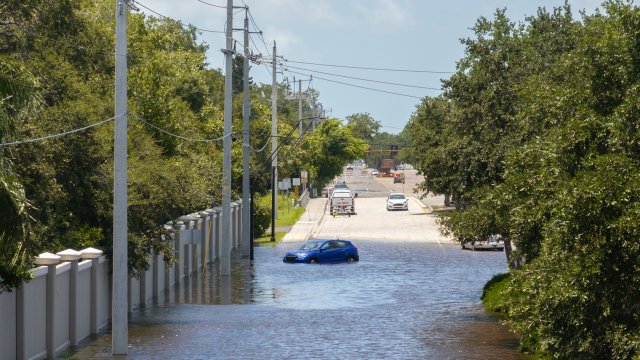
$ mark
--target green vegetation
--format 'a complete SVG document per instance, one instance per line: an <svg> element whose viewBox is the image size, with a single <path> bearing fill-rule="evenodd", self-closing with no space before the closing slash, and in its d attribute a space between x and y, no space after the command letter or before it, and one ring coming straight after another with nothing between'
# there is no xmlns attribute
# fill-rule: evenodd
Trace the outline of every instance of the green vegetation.
<svg viewBox="0 0 640 360"><path fill-rule="evenodd" d="M627 359L640 357L640 271L640 224L640 66L640 9L630 2L613 0L604 2L602 11L575 19L568 4L550 11L542 9L521 23L514 23L506 17L505 10L498 10L492 19L480 18L473 28L475 37L462 40L467 49L454 74L443 82L444 92L440 97L424 99L403 131L411 140L406 156L426 178L421 189L450 196L458 210L441 219L444 231L460 241L481 240L494 233L504 236L510 276L490 286L487 301L492 309L506 310L508 322L520 335L523 349L561 359Z"/></svg>
<svg viewBox="0 0 640 360"><path fill-rule="evenodd" d="M274 246L280 243L282 239L286 234L286 232L276 232L275 235L275 242L271 242L271 234L269 233L261 237L257 238L254 239L254 245L259 246Z"/></svg>
<svg viewBox="0 0 640 360"><path fill-rule="evenodd" d="M507 309L506 304L507 294L506 290L509 283L510 275L507 273L495 275L489 282L485 284L481 298L486 310L493 312L507 313Z"/></svg>
<svg viewBox="0 0 640 360"><path fill-rule="evenodd" d="M214 139L222 137L224 78L220 71L209 69L206 57L207 45L198 42L196 29L167 18L149 17L137 12L128 16L129 109L129 267L133 274L147 267L147 254L152 250L164 252L166 261L172 261L172 248L163 240L162 224L179 216L208 208L221 202L222 143L185 141L166 132L193 139ZM0 144L47 136L96 124L113 116L115 4L108 0L5 0L0 7ZM66 248L98 247L110 254L112 233L113 145L113 122L108 122L75 133L46 140L0 147L0 290L10 290L28 278L34 256L44 251L56 252ZM327 119L312 130L308 121L303 124L305 134L297 134L297 101L284 100L289 87L281 83L278 89L280 149L280 177L297 177L303 169L311 174L309 181L318 188L340 173L345 164L364 155L365 145L336 119ZM271 85L251 84L251 139L253 148L269 147L271 120L270 108L258 99L271 95ZM253 187L258 196L269 192L271 173L270 150L251 152ZM232 190L234 199L240 197L242 147L237 141L233 146ZM242 99L237 75L233 103L234 132L241 133ZM268 227L269 208L256 206L256 230ZM242 74L238 60L233 73ZM314 102L319 98L317 91L310 91ZM308 114L313 104L304 103L304 109Z"/></svg>

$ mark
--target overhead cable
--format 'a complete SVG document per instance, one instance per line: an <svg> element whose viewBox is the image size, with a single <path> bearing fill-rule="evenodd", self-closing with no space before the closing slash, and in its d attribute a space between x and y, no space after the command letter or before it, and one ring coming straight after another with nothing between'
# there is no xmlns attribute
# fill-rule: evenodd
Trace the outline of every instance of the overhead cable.
<svg viewBox="0 0 640 360"><path fill-rule="evenodd" d="M111 121L125 113L123 113L110 118L109 118L93 124L79 128L59 133L49 135L41 137L24 140L5 143L0 143L0 147L7 146L24 144L47 140L53 138L64 136L83 131L87 130L91 128L96 127Z"/></svg>
<svg viewBox="0 0 640 360"><path fill-rule="evenodd" d="M227 6L214 4L200 0L195 0L197 1L204 4L208 5L212 7L221 8L226 9L226 7Z"/></svg>
<svg viewBox="0 0 640 360"><path fill-rule="evenodd" d="M139 2L136 2L136 5L138 5L147 10L165 19L176 21L176 22L181 23L180 21L164 15L144 5ZM204 32L215 33L220 33L224 34L225 32L226 31L217 30L213 30L200 28L190 24L190 26L191 26L197 30Z"/></svg>
<svg viewBox="0 0 640 360"><path fill-rule="evenodd" d="M198 139L190 138L180 135L172 133L168 131L146 121L141 117L135 114L132 114L136 119L145 124L161 132L176 138L181 139L186 141L197 142L217 142L222 140L231 135L237 132L232 132L226 135L224 135L218 138L212 139Z"/></svg>
<svg viewBox="0 0 640 360"><path fill-rule="evenodd" d="M317 76L313 78L344 85L358 88L390 94L418 99L422 99L423 97L412 95L394 92L380 89L373 88L352 84L339 81L325 78ZM290 70L283 68L283 70L293 74L297 74L307 76L309 76L309 74L302 73Z"/></svg>
<svg viewBox="0 0 640 360"><path fill-rule="evenodd" d="M390 82L382 81L350 76L346 75L324 72L316 70L303 68L289 65L284 65L288 68L291 68L301 70L328 75L363 81L378 83L399 86L407 87L424 89L431 90L443 90L440 88L429 87L414 85L406 84Z"/></svg>
<svg viewBox="0 0 640 360"><path fill-rule="evenodd" d="M357 69L380 71L405 72L418 73L446 74L452 74L455 72L445 71L422 70L408 69L381 68L372 67L354 66L344 65L328 64L309 62L296 61L287 59L284 60L287 62L302 64L320 66L335 67Z"/></svg>

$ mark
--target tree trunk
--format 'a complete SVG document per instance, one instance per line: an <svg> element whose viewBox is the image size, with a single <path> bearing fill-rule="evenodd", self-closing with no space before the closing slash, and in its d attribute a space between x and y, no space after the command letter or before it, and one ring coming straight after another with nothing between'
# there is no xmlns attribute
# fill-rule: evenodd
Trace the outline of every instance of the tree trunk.
<svg viewBox="0 0 640 360"><path fill-rule="evenodd" d="M511 242L509 238L504 238L504 245L505 253L509 268L512 269L519 269L520 265L518 259L514 257L514 250Z"/></svg>

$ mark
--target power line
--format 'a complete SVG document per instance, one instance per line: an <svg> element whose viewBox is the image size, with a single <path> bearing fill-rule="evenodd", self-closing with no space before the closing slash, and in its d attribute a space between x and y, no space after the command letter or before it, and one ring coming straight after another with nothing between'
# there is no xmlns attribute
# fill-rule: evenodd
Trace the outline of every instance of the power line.
<svg viewBox="0 0 640 360"><path fill-rule="evenodd" d="M179 23L182 27L182 23L180 21L164 15L144 5L139 2L136 2L136 5L138 5L147 10L165 19L171 20ZM190 24L190 26L191 26L197 30L204 32L216 33L220 33L224 34L225 32L226 31L214 30L200 28Z"/></svg>
<svg viewBox="0 0 640 360"><path fill-rule="evenodd" d="M369 70L380 71L404 72L419 73L444 74L452 74L455 72L445 71L421 70L407 69L382 68L370 67L354 66L344 65L328 64L309 62L296 61L292 60L285 59L286 62L296 63L301 64L321 66L334 67Z"/></svg>
<svg viewBox="0 0 640 360"><path fill-rule="evenodd" d="M170 132L157 126L146 121L141 117L135 114L131 114L139 121L161 132L173 137L187 141L196 142L217 142L222 140L229 136L230 136L238 132L232 132L226 135L224 135L218 138L212 139L198 139L190 138L176 134Z"/></svg>
<svg viewBox="0 0 640 360"><path fill-rule="evenodd" d="M358 88L390 94L418 99L422 99L422 97L406 94L400 93L379 89L362 86L348 83L316 76L313 78L323 80L344 85ZM309 74L302 73L290 70L283 68L283 70L293 74L297 74L307 76L309 76Z"/></svg>
<svg viewBox="0 0 640 360"><path fill-rule="evenodd" d="M398 83L382 81L350 76L347 75L337 74L310 69L302 68L294 66L288 65L284 65L290 68L318 73L328 75L347 78L356 80L365 81L384 84L399 86L407 87L424 89L431 90L442 90L442 88L427 87L421 86Z"/></svg>
<svg viewBox="0 0 640 360"><path fill-rule="evenodd" d="M7 146L24 144L47 140L53 138L64 136L75 133L90 129L91 128L96 127L111 121L124 114L120 114L115 116L101 121L90 125L63 132L26 140L4 143L0 143L0 147Z"/></svg>
<svg viewBox="0 0 640 360"><path fill-rule="evenodd" d="M200 0L195 0L197 1L204 4L209 5L209 6L219 8L226 9L226 6L213 4L211 3Z"/></svg>

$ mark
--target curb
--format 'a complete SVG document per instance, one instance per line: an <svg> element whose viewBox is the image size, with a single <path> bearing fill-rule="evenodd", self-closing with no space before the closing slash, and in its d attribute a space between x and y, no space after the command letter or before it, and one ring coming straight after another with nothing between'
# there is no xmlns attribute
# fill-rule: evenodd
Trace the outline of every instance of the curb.
<svg viewBox="0 0 640 360"><path fill-rule="evenodd" d="M429 205L425 204L419 199L414 196L409 197L411 198L418 202L419 205L424 209L428 209L427 212L427 213L431 213L433 212L433 208Z"/></svg>

